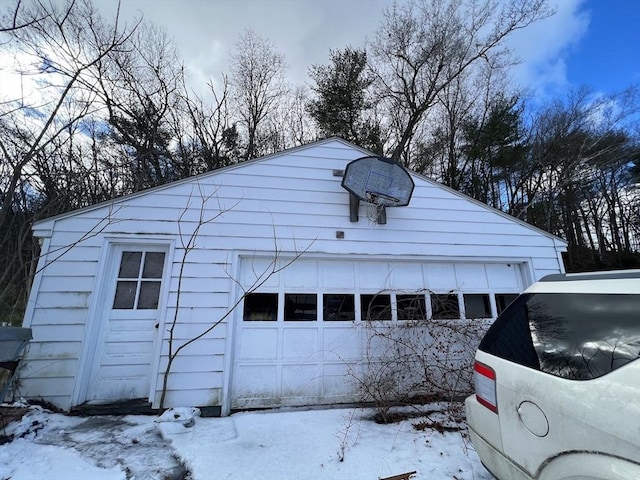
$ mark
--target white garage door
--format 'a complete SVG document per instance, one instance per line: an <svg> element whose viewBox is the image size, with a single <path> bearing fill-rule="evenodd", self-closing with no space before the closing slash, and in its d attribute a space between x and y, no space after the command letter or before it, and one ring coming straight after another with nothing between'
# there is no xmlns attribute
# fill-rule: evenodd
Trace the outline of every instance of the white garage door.
<svg viewBox="0 0 640 480"><path fill-rule="evenodd" d="M374 261L347 261L299 259L267 281L245 299L236 319L236 338L232 379L232 409L298 405L330 404L357 401L358 396L354 380L362 363L367 319L395 322L406 320L410 314L409 303L415 308L417 297L427 316L443 314L442 306L446 305L449 318L493 318L523 289L522 266L517 264L430 263ZM245 289L250 288L268 267L268 259L243 259L241 267L241 281Z"/></svg>

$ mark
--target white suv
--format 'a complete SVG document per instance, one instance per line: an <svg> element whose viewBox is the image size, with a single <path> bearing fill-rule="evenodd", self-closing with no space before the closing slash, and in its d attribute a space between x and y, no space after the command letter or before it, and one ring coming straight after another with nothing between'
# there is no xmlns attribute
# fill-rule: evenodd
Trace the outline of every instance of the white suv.
<svg viewBox="0 0 640 480"><path fill-rule="evenodd" d="M640 270L583 274L562 274L548 276L530 287L505 310L488 330L477 351L474 372L476 394L466 398L466 411L472 443L485 467L500 480L571 480L586 479L627 480L640 478Z"/></svg>

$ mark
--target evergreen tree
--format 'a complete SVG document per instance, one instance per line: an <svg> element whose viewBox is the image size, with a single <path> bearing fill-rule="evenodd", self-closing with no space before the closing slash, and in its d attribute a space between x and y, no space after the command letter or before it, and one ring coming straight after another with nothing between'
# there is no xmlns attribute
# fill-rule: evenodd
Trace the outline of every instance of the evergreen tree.
<svg viewBox="0 0 640 480"><path fill-rule="evenodd" d="M331 51L331 65L313 65L310 69L310 76L316 83L312 88L318 97L309 103L308 111L316 123L321 134L325 136L338 136L375 151L381 153L382 147L380 126L371 113L373 103L369 97L368 90L374 80L367 72L367 56L365 51L348 47L341 51Z"/></svg>

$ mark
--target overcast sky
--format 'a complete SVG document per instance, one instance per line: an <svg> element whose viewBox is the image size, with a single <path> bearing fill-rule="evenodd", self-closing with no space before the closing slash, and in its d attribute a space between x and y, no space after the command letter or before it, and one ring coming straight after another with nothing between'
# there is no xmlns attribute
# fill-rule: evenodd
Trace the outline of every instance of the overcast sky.
<svg viewBox="0 0 640 480"><path fill-rule="evenodd" d="M289 66L288 75L291 83L309 82L307 72L310 65L328 63L329 50L363 46L367 38L371 38L381 21L383 9L392 5L393 0L122 0L121 18L128 21L141 14L149 21L165 28L170 37L174 38L193 82L201 85L227 71L229 53L242 33L248 28L270 40L285 57ZM556 15L517 33L511 40L511 47L522 63L511 72L515 80L531 89L541 96L565 92L569 85L589 85L597 91L610 93L640 82L640 0L551 0L557 7ZM115 11L116 0L94 0L107 16Z"/></svg>

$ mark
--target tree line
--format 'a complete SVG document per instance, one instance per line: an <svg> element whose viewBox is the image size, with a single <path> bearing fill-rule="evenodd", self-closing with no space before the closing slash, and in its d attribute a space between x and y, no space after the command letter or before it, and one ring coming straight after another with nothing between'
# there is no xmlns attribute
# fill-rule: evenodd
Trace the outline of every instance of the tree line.
<svg viewBox="0 0 640 480"><path fill-rule="evenodd" d="M622 92L596 93L582 87L543 104L508 80L515 62L505 43L514 33L554 13L546 0L412 0L384 9L378 29L365 47L331 51L327 65L310 65L308 83L293 86L286 79L286 59L271 41L247 29L229 52L229 71L209 80L208 85L194 87L184 69L175 44L162 29L139 18L126 24L118 15L106 20L90 0L55 2L18 0L0 12L0 54L13 62L2 64L0 73L13 73L16 88L1 87L0 109L0 321L20 323L39 247L30 234L33 221L334 135L391 158L413 170L569 241L566 265L569 271L640 266L640 200L639 89L635 85Z"/></svg>

